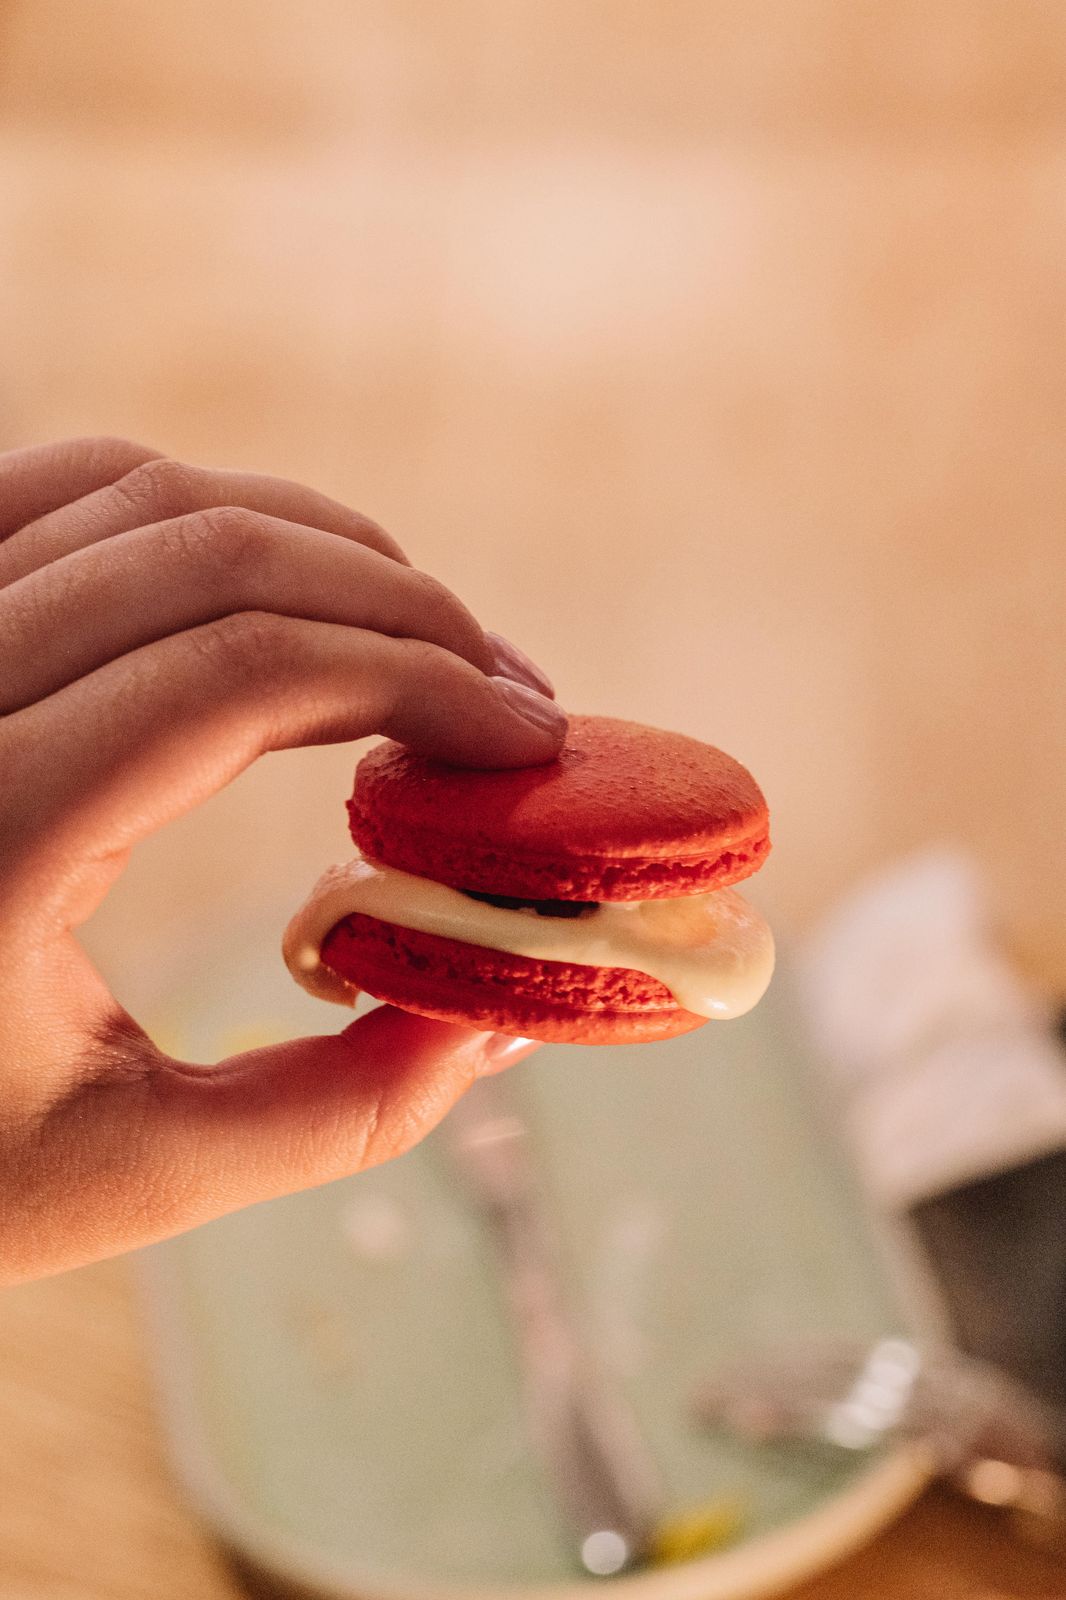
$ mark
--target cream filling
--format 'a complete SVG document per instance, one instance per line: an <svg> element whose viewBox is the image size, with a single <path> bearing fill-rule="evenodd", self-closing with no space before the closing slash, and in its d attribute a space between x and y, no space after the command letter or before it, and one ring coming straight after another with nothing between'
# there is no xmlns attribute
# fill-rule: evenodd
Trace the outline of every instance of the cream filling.
<svg viewBox="0 0 1066 1600"><path fill-rule="evenodd" d="M283 954L290 971L301 985L320 998L352 1006L358 990L321 963L321 946L332 929L349 914L361 913L401 927L535 959L636 970L661 981L683 1009L710 1019L739 1017L755 1005L768 987L774 964L773 938L765 921L740 895L730 888L679 898L599 904L596 910L574 919L547 918L533 911L502 908L472 899L452 887L358 858L327 870L284 933Z"/></svg>

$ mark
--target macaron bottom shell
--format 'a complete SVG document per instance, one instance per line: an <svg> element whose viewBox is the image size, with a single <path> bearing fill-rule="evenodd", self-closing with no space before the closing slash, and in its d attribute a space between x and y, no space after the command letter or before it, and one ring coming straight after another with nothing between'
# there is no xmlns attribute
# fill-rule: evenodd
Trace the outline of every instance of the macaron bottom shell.
<svg viewBox="0 0 1066 1600"><path fill-rule="evenodd" d="M529 958L407 929L360 913L341 920L322 944L321 962L344 980L376 998L412 1012L439 1020L551 1042L602 1044L655 1041L691 1031L709 1019L681 1009L664 985L646 974L622 968L598 967Z"/></svg>

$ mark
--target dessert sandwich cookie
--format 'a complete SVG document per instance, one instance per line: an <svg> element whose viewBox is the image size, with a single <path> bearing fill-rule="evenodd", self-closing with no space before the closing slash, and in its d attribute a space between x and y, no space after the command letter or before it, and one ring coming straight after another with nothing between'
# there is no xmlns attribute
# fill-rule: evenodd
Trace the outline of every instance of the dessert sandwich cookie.
<svg viewBox="0 0 1066 1600"><path fill-rule="evenodd" d="M284 955L293 977L316 996L353 1006L360 990L404 1009L445 1021L547 1041L605 1044L663 1039L750 1010L766 990L773 968L773 938L759 914L731 886L758 870L769 850L767 807L747 769L719 750L688 737L610 718L576 716L558 760L540 767L489 771L454 768L419 756L390 741L378 745L358 764L349 812L357 858L327 871L285 932Z"/></svg>

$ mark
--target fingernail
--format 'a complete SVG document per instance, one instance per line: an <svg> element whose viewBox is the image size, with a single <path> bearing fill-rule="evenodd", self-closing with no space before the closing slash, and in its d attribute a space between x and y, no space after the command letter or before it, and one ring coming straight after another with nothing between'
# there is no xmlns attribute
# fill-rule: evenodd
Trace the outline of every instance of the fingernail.
<svg viewBox="0 0 1066 1600"><path fill-rule="evenodd" d="M517 682L505 676L495 675L489 679L509 708L529 723L546 732L560 734L566 729L568 722L565 712L550 699L523 683Z"/></svg>
<svg viewBox="0 0 1066 1600"><path fill-rule="evenodd" d="M497 1033L488 1035L482 1048L482 1061L478 1069L478 1076L489 1076L503 1071L515 1064L539 1047L539 1042L526 1038Z"/></svg>
<svg viewBox="0 0 1066 1600"><path fill-rule="evenodd" d="M554 698L554 687L547 675L522 651L506 638L488 631L485 636L492 648L496 673L511 680L525 684L550 698Z"/></svg>

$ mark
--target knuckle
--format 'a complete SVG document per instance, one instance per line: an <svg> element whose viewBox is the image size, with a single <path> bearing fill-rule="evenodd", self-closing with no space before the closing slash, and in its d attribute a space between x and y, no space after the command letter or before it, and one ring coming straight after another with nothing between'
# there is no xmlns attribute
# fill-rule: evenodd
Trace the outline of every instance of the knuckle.
<svg viewBox="0 0 1066 1600"><path fill-rule="evenodd" d="M166 457L158 457L141 462L125 475L115 487L116 492L134 504L137 509L153 518L175 514L188 507L193 494L195 474L194 469L179 461Z"/></svg>
<svg viewBox="0 0 1066 1600"><path fill-rule="evenodd" d="M173 536L179 545L179 556L225 576L261 569L270 551L271 539L263 519L256 513L240 506L224 506L205 509L192 513L175 524Z"/></svg>
<svg viewBox="0 0 1066 1600"><path fill-rule="evenodd" d="M261 677L291 669L299 654L299 625L292 619L265 611L248 610L232 613L198 630L202 645L212 658L212 663L223 668L228 675Z"/></svg>

